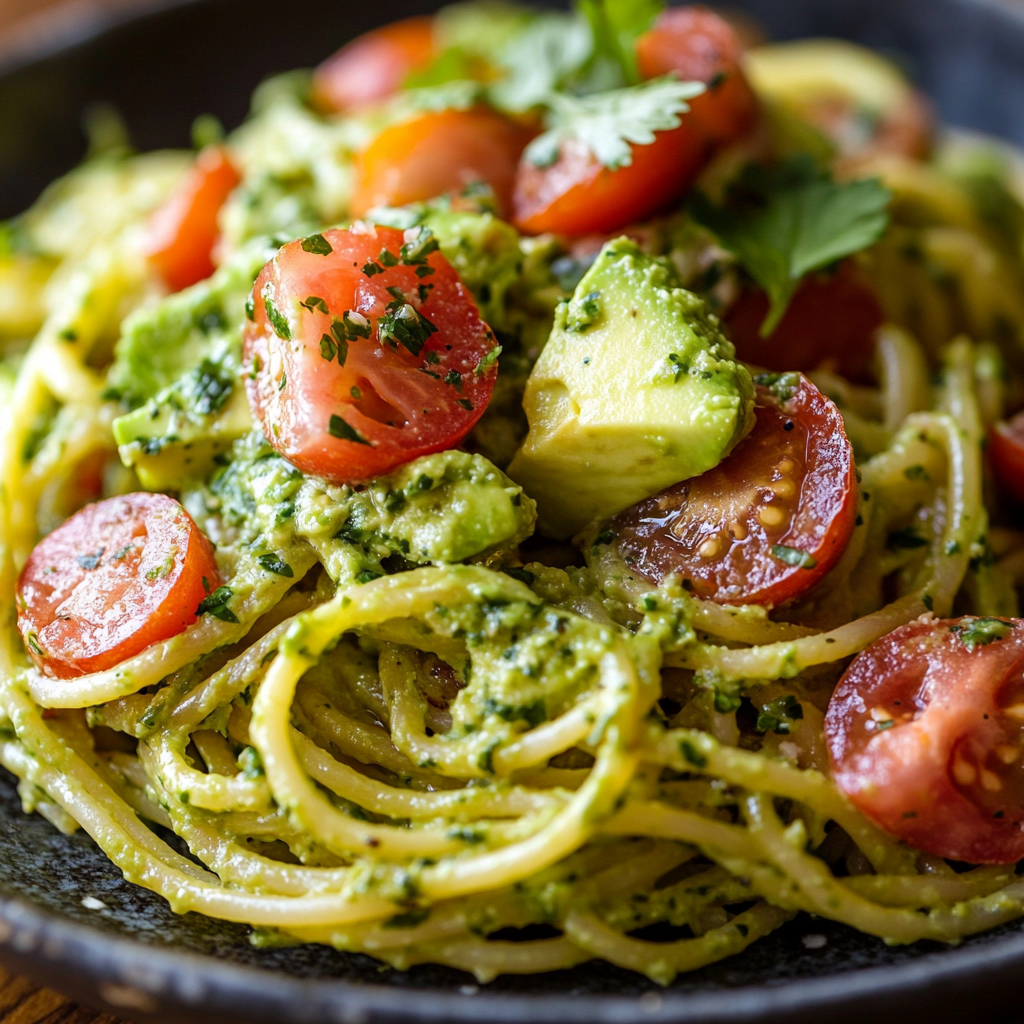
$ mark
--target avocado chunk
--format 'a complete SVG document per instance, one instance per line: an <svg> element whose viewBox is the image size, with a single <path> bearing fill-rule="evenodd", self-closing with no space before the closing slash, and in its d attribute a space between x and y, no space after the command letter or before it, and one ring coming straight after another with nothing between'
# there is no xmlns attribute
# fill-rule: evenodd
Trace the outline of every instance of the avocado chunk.
<svg viewBox="0 0 1024 1024"><path fill-rule="evenodd" d="M114 420L113 431L123 465L135 470L143 486L152 490L178 490L185 481L204 479L213 469L218 457L230 450L234 442L252 429L252 421L236 358L225 354L220 361L205 359L193 370L138 409Z"/></svg>
<svg viewBox="0 0 1024 1024"><path fill-rule="evenodd" d="M753 384L748 370L734 360L734 349L701 299L680 287L678 277L668 261L645 255L632 241L623 238L607 244L568 302L557 307L553 331L528 381L523 402L531 430L507 471L538 503L540 528L555 538L569 538L595 520L604 519L669 486L715 467L753 426Z"/></svg>

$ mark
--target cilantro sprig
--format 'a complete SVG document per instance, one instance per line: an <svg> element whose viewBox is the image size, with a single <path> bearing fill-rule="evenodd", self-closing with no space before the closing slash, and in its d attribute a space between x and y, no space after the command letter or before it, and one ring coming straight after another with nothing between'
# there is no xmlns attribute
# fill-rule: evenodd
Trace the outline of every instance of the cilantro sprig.
<svg viewBox="0 0 1024 1024"><path fill-rule="evenodd" d="M891 194L878 179L866 179L838 184L809 157L801 153L773 168L751 163L741 173L723 206L717 206L699 192L690 202L694 218L711 230L769 296L770 310L761 328L762 337L770 335L779 324L803 276L870 246L880 238L888 226Z"/></svg>
<svg viewBox="0 0 1024 1024"><path fill-rule="evenodd" d="M703 93L706 88L702 83L680 81L672 76L649 81L638 86L582 97L559 93L551 95L546 131L527 146L526 158L538 167L550 166L557 160L562 146L573 139L581 143L605 166L613 170L631 165L633 157L631 144L646 145L654 141L656 132L680 127L680 115L691 109L687 101Z"/></svg>

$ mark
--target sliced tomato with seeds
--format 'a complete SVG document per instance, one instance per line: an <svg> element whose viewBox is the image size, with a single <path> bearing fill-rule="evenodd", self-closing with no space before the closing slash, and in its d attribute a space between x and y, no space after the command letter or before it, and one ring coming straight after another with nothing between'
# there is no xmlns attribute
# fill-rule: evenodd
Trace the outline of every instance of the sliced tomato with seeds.
<svg viewBox="0 0 1024 1024"><path fill-rule="evenodd" d="M314 105L323 111L344 112L358 110L387 99L399 90L411 73L427 65L436 53L434 22L431 17L414 17L399 21L365 33L343 47L319 66L315 72L311 96Z"/></svg>
<svg viewBox="0 0 1024 1024"><path fill-rule="evenodd" d="M244 341L248 397L254 415L272 446L301 471L344 483L364 482L421 456L457 446L482 415L493 393L498 348L472 297L428 231L365 227L358 230L334 230L286 245L258 276Z"/></svg>
<svg viewBox="0 0 1024 1024"><path fill-rule="evenodd" d="M839 560L855 528L857 489L853 453L836 406L800 373L758 377L754 429L725 460L707 473L675 485L614 517L610 529L625 560L636 572L658 583L674 572L682 577L684 586L698 596L726 604L757 604L771 608L806 595Z"/></svg>
<svg viewBox="0 0 1024 1024"><path fill-rule="evenodd" d="M988 453L999 484L1014 499L1019 503L1024 504L1024 413L1020 413L1011 419L995 425L989 433Z"/></svg>
<svg viewBox="0 0 1024 1024"><path fill-rule="evenodd" d="M518 160L529 139L529 132L516 122L495 111L480 107L468 110L448 110L426 114L385 129L360 155L356 163L354 191L350 205L353 214L359 217L380 206L401 206L464 190L469 186L485 183L492 190L500 212L509 211Z"/></svg>
<svg viewBox="0 0 1024 1024"><path fill-rule="evenodd" d="M753 287L745 289L723 317L729 337L735 344L738 359L772 371L796 370L808 372L830 361L840 373L854 380L863 380L870 366L875 347L875 332L886 320L876 292L868 282L848 260L834 272L810 274L801 284L776 329L766 338L759 333L769 311L768 297L762 289Z"/></svg>
<svg viewBox="0 0 1024 1024"><path fill-rule="evenodd" d="M825 731L835 783L866 816L896 837L929 854L972 863L1009 864L1024 857L1024 624L1021 620L967 617L954 620L918 620L898 629L871 645L854 660L835 689L826 715Z"/></svg>
<svg viewBox="0 0 1024 1024"><path fill-rule="evenodd" d="M242 179L240 174L224 147L216 146L202 150L194 166L165 204L156 211L150 221L144 249L170 289L176 292L208 278L215 270L213 255L220 234L218 221L221 208Z"/></svg>
<svg viewBox="0 0 1024 1024"><path fill-rule="evenodd" d="M29 557L17 584L18 627L30 656L42 672L57 678L70 678L115 667L154 644L172 638L196 621L198 606L220 582L212 546L180 503L162 494L135 493L86 506L40 542Z"/></svg>

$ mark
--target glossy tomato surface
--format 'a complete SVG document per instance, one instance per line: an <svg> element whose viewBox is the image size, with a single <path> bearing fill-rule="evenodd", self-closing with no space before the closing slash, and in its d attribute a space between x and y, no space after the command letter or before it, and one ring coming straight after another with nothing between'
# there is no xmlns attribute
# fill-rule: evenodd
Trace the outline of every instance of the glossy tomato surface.
<svg viewBox="0 0 1024 1024"><path fill-rule="evenodd" d="M825 729L834 781L862 812L887 831L926 853L973 863L1012 863L1024 855L1024 621L968 618L956 620L921 620L905 625L872 645L855 659L836 688L826 716Z"/></svg>
<svg viewBox="0 0 1024 1024"><path fill-rule="evenodd" d="M241 181L241 176L226 150L219 146L209 148L200 153L194 166L168 201L154 213L149 225L145 251L171 291L179 291L208 278L215 271L214 252L219 236L219 213L231 193Z"/></svg>
<svg viewBox="0 0 1024 1024"><path fill-rule="evenodd" d="M812 589L840 558L855 528L857 489L853 455L837 407L800 374L789 373L756 387L756 426L726 459L707 473L675 485L616 516L610 523L619 549L631 569L658 583L674 572L682 577L684 586L698 596L726 604L759 604L770 608L800 597Z"/></svg>
<svg viewBox="0 0 1024 1024"><path fill-rule="evenodd" d="M741 46L730 24L703 8L684 8L663 13L655 27L641 38L636 49L639 67L644 78L657 78L668 74L707 85L706 93L693 99L678 128L657 133L653 144L632 146L632 163L614 170L603 166L582 143L572 139L563 144L553 166L538 167L526 159L521 162L516 181L514 216L516 225L527 234L553 233L574 236L612 232L669 207L686 193L701 170L718 149L747 133L755 124L758 105L740 66Z"/></svg>
<svg viewBox="0 0 1024 1024"><path fill-rule="evenodd" d="M691 118L698 122L704 135L712 144L723 145L743 136L754 126L758 113L757 99L742 69L742 45L734 27L706 8L698 6L672 8L662 12L653 28L637 41L637 57L640 73L646 80L672 74L684 81L698 81L707 84L707 91L690 102Z"/></svg>
<svg viewBox="0 0 1024 1024"><path fill-rule="evenodd" d="M457 446L485 411L496 379L496 342L470 294L427 232L360 225L359 230L334 230L286 245L260 274L255 285L252 318L246 325L244 346L249 404L271 445L303 472L345 483L365 481L423 455Z"/></svg>
<svg viewBox="0 0 1024 1024"><path fill-rule="evenodd" d="M320 110L349 113L385 100L398 91L411 73L428 64L435 54L436 46L433 18L415 16L369 32L352 41L318 67L314 75L312 100Z"/></svg>
<svg viewBox="0 0 1024 1024"><path fill-rule="evenodd" d="M804 279L775 330L766 338L759 333L769 311L768 297L762 289L754 287L745 288L723 318L728 335L735 345L738 359L772 371L800 370L806 372L827 364L853 380L863 379L870 367L875 348L875 333L885 320L885 314L872 287L850 263L844 263L837 272L811 274Z"/></svg>
<svg viewBox="0 0 1024 1024"><path fill-rule="evenodd" d="M18 628L33 660L46 675L68 678L112 668L156 643L171 638L196 621L197 606L220 583L211 545L181 504L162 494L139 493L104 500L79 511L35 546L17 584Z"/></svg>
<svg viewBox="0 0 1024 1024"><path fill-rule="evenodd" d="M1019 503L1024 504L1024 413L1020 413L1010 420L998 424L990 431L988 453L999 484L1014 499Z"/></svg>
<svg viewBox="0 0 1024 1024"><path fill-rule="evenodd" d="M500 213L509 211L518 161L530 135L523 127L500 113L483 108L467 110L448 110L427 114L385 129L358 158L351 209L355 216L362 216L376 207L404 205L462 191L468 186L484 183L493 191Z"/></svg>

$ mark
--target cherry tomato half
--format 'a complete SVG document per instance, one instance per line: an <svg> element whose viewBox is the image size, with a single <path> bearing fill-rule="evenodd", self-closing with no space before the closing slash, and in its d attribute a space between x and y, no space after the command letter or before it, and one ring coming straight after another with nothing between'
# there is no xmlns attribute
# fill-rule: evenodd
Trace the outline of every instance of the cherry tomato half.
<svg viewBox="0 0 1024 1024"><path fill-rule="evenodd" d="M875 347L874 333L885 322L885 314L871 285L847 261L833 274L822 273L809 275L802 282L778 326L766 339L759 332L769 310L768 296L759 288L746 288L722 318L740 360L775 371L797 370L809 371L830 360L839 372L852 379L861 380L869 368Z"/></svg>
<svg viewBox="0 0 1024 1024"><path fill-rule="evenodd" d="M998 481L1008 494L1019 503L1024 504L1024 413L1019 413L1011 419L997 424L989 433L988 453Z"/></svg>
<svg viewBox="0 0 1024 1024"><path fill-rule="evenodd" d="M632 146L632 164L613 170L603 167L583 144L572 140L563 145L557 160L551 167L538 167L524 159L518 171L514 204L516 226L528 234L551 232L574 236L611 232L648 217L671 205L688 191L701 169L718 149L746 133L756 120L756 101L739 65L741 48L733 29L722 19L702 8L685 8L663 13L654 29L640 39L637 49L640 71L648 78L674 73L686 80L706 82L708 90L691 102L677 129L657 133L653 144Z"/></svg>
<svg viewBox="0 0 1024 1024"><path fill-rule="evenodd" d="M32 552L17 584L18 629L34 662L47 676L70 678L111 668L157 643L173 637L195 622L198 605L220 583L212 546L182 506L163 494L135 493L86 506L41 541Z"/></svg>
<svg viewBox="0 0 1024 1024"><path fill-rule="evenodd" d="M370 31L349 43L320 65L315 74L311 97L314 104L321 110L340 112L353 111L385 100L398 91L411 73L427 65L436 53L436 45L433 19L428 17L413 17Z"/></svg>
<svg viewBox="0 0 1024 1024"><path fill-rule="evenodd" d="M492 393L496 375L494 335L481 319L474 300L428 233L365 227L361 230L334 230L286 245L260 274L255 285L253 318L246 326L244 346L250 407L272 446L303 472L346 483L369 480L418 457L457 446L484 412Z"/></svg>
<svg viewBox="0 0 1024 1024"><path fill-rule="evenodd" d="M400 206L463 190L469 185L483 182L491 187L501 211L509 210L518 160L530 136L521 125L496 112L481 107L469 110L448 110L432 113L395 125L381 133L358 158L351 209L357 218L378 206Z"/></svg>
<svg viewBox="0 0 1024 1024"><path fill-rule="evenodd" d="M1023 620L967 619L918 621L903 626L870 646L853 661L835 690L824 722L834 781L863 813L889 832L926 853L973 863L1011 863L1024 857L1024 628Z"/></svg>
<svg viewBox="0 0 1024 1024"><path fill-rule="evenodd" d="M837 408L801 374L787 373L756 386L756 423L750 434L717 467L700 476L675 485L616 516L610 523L620 551L633 570L658 583L673 572L682 575L684 586L698 596L726 604L756 604L773 607L807 594L838 561L854 530L856 511L856 475L852 452Z"/></svg>
<svg viewBox="0 0 1024 1024"><path fill-rule="evenodd" d="M208 278L215 270L213 254L219 235L218 217L223 204L241 181L241 176L224 149L220 146L207 148L200 153L193 168L167 202L155 212L149 224L145 250L171 291L179 291Z"/></svg>
<svg viewBox="0 0 1024 1024"><path fill-rule="evenodd" d="M707 91L690 102L691 112L686 116L698 122L706 138L718 145L725 145L743 136L752 129L757 118L758 106L756 97L741 68L742 45L734 27L722 18L701 6L672 8L662 12L653 28L638 39L636 48L639 71L646 80L674 73L683 81L701 81L708 85Z"/></svg>

